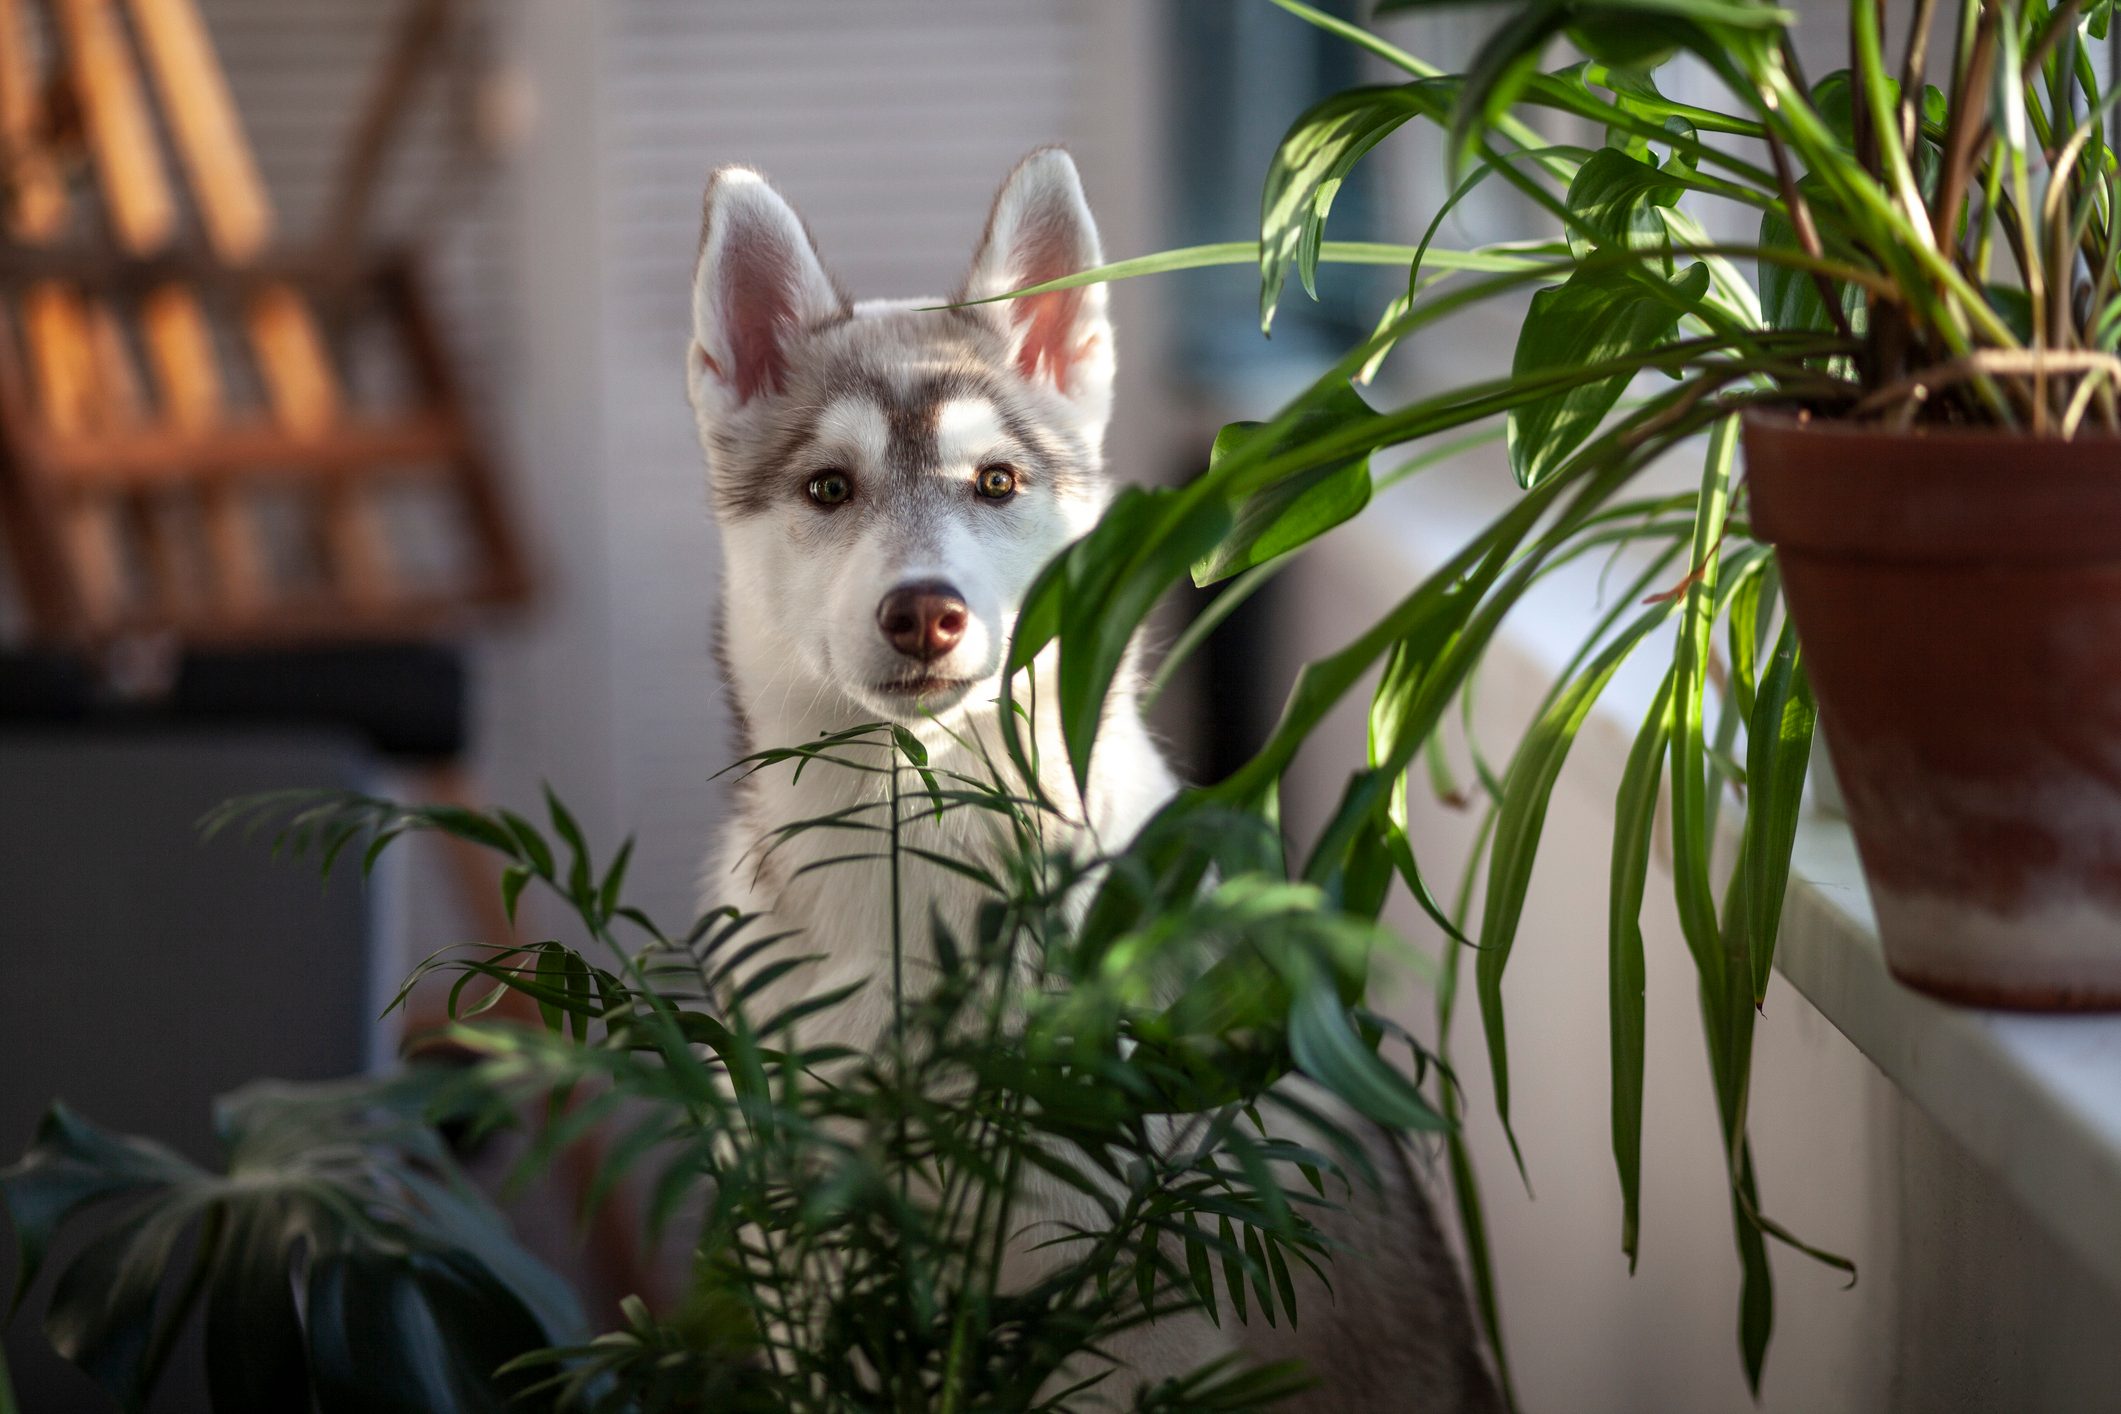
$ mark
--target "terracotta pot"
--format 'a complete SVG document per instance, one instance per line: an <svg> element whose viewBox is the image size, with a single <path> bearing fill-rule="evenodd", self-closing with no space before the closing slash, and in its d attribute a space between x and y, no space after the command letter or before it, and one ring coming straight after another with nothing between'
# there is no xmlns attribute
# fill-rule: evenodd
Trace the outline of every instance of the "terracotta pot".
<svg viewBox="0 0 2121 1414"><path fill-rule="evenodd" d="M1983 431L1891 432L1763 415L1747 421L1745 447L1753 530L1773 544L1870 885L1889 966L1907 984L1959 1001L2027 1009L2121 1008L2121 439L2087 436L2068 443Z"/></svg>

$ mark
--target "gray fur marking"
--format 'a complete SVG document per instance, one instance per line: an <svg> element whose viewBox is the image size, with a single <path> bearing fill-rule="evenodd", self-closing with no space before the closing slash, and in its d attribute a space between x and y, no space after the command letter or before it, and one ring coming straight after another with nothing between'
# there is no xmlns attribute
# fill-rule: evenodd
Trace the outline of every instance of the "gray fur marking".
<svg viewBox="0 0 2121 1414"><path fill-rule="evenodd" d="M817 419L834 403L851 398L869 401L881 409L890 433L890 472L907 484L935 471L937 418L944 403L974 397L990 403L1006 432L1023 449L1024 471L1063 493L1095 476L1095 456L1083 441L1060 430L1069 424L1049 405L1056 395L1023 380L1010 365L1006 338L991 320L949 317L973 311L892 310L851 316L797 334L789 343L789 383L781 393L762 395L731 426L716 430L709 462L716 510L731 519L762 514L802 497L807 480L827 465L803 459L815 438Z"/></svg>

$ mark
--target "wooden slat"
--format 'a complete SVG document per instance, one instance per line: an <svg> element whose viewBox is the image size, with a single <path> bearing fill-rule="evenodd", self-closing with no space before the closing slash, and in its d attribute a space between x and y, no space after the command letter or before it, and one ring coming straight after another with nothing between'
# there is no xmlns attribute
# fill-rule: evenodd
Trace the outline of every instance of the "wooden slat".
<svg viewBox="0 0 2121 1414"><path fill-rule="evenodd" d="M171 120L172 136L187 173L194 200L220 258L235 263L255 254L272 228L272 211L214 53L191 0L131 0L145 54ZM275 416L290 433L317 436L341 416L343 401L338 377L308 303L289 285L277 283L263 287L246 303L245 318L252 349ZM376 603L389 593L389 561L373 508L361 499L356 481L346 480L325 484L319 496L324 547L335 583L352 603Z"/></svg>
<svg viewBox="0 0 2121 1414"><path fill-rule="evenodd" d="M34 289L24 306L24 327L43 424L59 439L86 439L96 426L96 375L88 312L82 300L70 290L55 284ZM117 618L125 599L122 554L107 496L68 493L61 500L66 549L82 609L93 632Z"/></svg>
<svg viewBox="0 0 2121 1414"><path fill-rule="evenodd" d="M27 320L15 318L20 306L0 308L0 431L9 434L0 448L0 531L5 534L9 558L33 632L48 640L62 640L78 632L81 620L78 592L63 547L62 518L52 479L39 463L36 449L40 439L22 433L37 426L31 377L15 339Z"/></svg>
<svg viewBox="0 0 2121 1414"><path fill-rule="evenodd" d="M130 0L130 11L210 242L221 259L238 265L256 256L273 236L274 215L249 144L203 22L191 0Z"/></svg>
<svg viewBox="0 0 2121 1414"><path fill-rule="evenodd" d="M40 83L25 0L0 0L0 155L4 155L6 167L0 174L0 190L8 194L7 228L17 240L42 244L59 236L67 215L66 198L58 167L40 129Z"/></svg>
<svg viewBox="0 0 2121 1414"><path fill-rule="evenodd" d="M403 594L369 606L349 606L337 592L277 596L250 619L237 621L218 611L175 616L141 611L121 615L108 632L172 633L188 645L254 647L264 644L350 638L397 641L442 636L462 629L468 607L494 602L491 596L452 590Z"/></svg>
<svg viewBox="0 0 2121 1414"><path fill-rule="evenodd" d="M42 455L62 470L65 477L109 489L124 486L167 487L175 483L306 481L326 483L363 472L378 479L429 479L450 474L448 464L463 450L459 432L452 420L438 416L340 420L316 437L294 437L276 424L223 421L197 435L173 435L159 428L73 440L60 438L42 449Z"/></svg>
<svg viewBox="0 0 2121 1414"><path fill-rule="evenodd" d="M162 488L139 488L122 498L125 529L136 546L152 597L175 612L183 612L193 602L195 577L185 538L179 534L173 512L178 508ZM146 426L150 422L140 372L115 310L108 303L98 302L88 306L99 419L104 431L121 433Z"/></svg>
<svg viewBox="0 0 2121 1414"><path fill-rule="evenodd" d="M56 0L57 9L113 234L123 249L141 255L163 249L174 236L177 214L170 184L158 157L152 123L113 0Z"/></svg>
<svg viewBox="0 0 2121 1414"><path fill-rule="evenodd" d="M226 406L212 336L198 301L183 287L167 284L149 295L141 304L141 334L158 388L166 425L179 435L196 438L218 427ZM267 577L256 526L235 486L218 479L202 484L199 491L210 581L221 605L239 619L255 612L267 589Z"/></svg>

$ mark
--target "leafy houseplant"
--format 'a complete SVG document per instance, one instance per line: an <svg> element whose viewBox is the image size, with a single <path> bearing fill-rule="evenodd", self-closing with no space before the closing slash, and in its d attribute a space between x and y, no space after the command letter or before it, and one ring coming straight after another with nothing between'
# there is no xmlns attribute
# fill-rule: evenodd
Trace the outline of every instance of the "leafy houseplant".
<svg viewBox="0 0 2121 1414"><path fill-rule="evenodd" d="M2112 90L2100 80L2110 3L1912 0L1890 37L1883 0L1849 0L1847 67L1808 77L1791 42L1792 14L1764 0L1510 0L1478 7L1495 21L1463 73L1446 73L1378 36L1293 0L1273 2L1403 70L1406 81L1336 93L1295 119L1266 176L1259 243L1175 250L1080 274L1078 282L1258 260L1264 328L1293 266L1307 289L1335 261L1403 265L1408 284L1367 338L1269 423L1226 434L1209 469L1183 486L1124 498L1028 597L1012 662L1059 642L1058 700L1081 771L1118 650L1165 586L1235 577L1182 648L1369 498L1375 450L1453 434L1393 476L1485 437L1504 439L1522 496L1367 631L1302 672L1277 728L1249 764L1173 808L1275 816L1278 781L1323 716L1377 667L1367 755L1301 869L1359 911L1380 908L1395 875L1447 936L1446 978L1469 948L1503 1125L1510 1093L1502 986L1552 788L1578 729L1624 658L1654 643L1670 660L1616 798L1609 916L1613 1131L1628 1260L1638 1247L1644 1029L1642 914L1655 808L1670 793L1676 910L1697 972L1743 1274L1739 1330L1747 1373L1757 1386L1773 1320L1766 1238L1796 1242L1762 1210L1745 1123L1754 1016L1766 993L1816 719L1832 736L1893 966L1917 985L2016 1005L2121 1003L2121 807L2112 767L2121 738L2110 649L2121 626L2121 294ZM1636 552L1637 587L1598 623L1501 773L1482 773L1485 886L1475 927L1436 899L1406 830L1410 782L1509 610L1547 572L1620 543ZM1390 132L1412 121L1446 133L1456 186L1414 243L1395 246L1324 239L1339 184ZM1379 411L1352 393L1394 349L1469 306L1533 291L1508 371ZM1456 252L1433 243L1451 209L1483 181L1510 186L1542 216L1528 239ZM1682 54L1727 92L1720 109L1664 97L1656 71ZM1673 497L1630 489L1650 464L1689 448L1699 456L1698 490ZM1735 868L1719 886L1710 864L1720 804L1743 798ZM1378 14L1436 9L1438 0L1379 0ZM1479 1272L1477 1211L1466 1212Z"/></svg>
<svg viewBox="0 0 2121 1414"><path fill-rule="evenodd" d="M1333 262L1401 265L1409 278L1372 335L1270 421L1227 429L1206 471L1182 487L1125 493L1027 596L1011 651L1012 670L1058 643L1059 679L1040 687L1085 775L1106 693L1151 605L1180 579L1229 583L1173 653L1179 657L1318 537L1362 510L1375 487L1483 438L1505 441L1522 496L1371 627L1303 672L1268 742L1229 779L1182 797L1117 861L1078 931L1042 871L996 874L999 905L934 995L906 992L909 1046L821 1097L775 1018L746 1018L723 923L669 935L627 913L557 814L572 860L516 818L360 808L307 821L328 856L364 827L453 829L509 855L512 887L553 884L600 946L624 923L653 945L641 970L551 945L463 960L471 975L536 997L562 1035L468 1031L515 1092L641 1093L662 1125L613 1149L639 1163L672 1134L746 1134L742 1165L697 1142L680 1155L716 1183L697 1306L552 1358L582 1399L678 1400L658 1372L737 1407L819 1408L818 1390L879 1378L956 1408L1028 1386L1157 1302L1276 1297L1282 1269L1307 1254L1297 1153L1226 1119L1292 1061L1380 1119L1444 1129L1491 1341L1501 1334L1454 1090L1410 1091L1366 1046L1384 1026L1351 1003L1369 921L1404 887L1447 937L1436 996L1444 1035L1468 954L1505 1128L1510 1081L1502 987L1551 793L1580 725L1630 654L1670 653L1617 796L1609 915L1613 1130L1625 1254L1638 1248L1644 1059L1644 908L1655 809L1670 795L1676 909L1697 974L1741 1268L1739 1347L1757 1386L1773 1325L1768 1239L1796 1243L1762 1208L1746 1131L1753 1023L1768 982L1815 721L1834 736L1896 965L1920 973L1886 896L1960 885L1967 838L2005 841L2018 876L1984 881L1989 914L2117 867L2111 792L2086 782L2114 744L2096 654L2115 591L2073 568L2110 557L2117 396L2114 159L2097 62L2110 4L1913 0L1911 30L1889 46L1880 5L1850 0L1848 68L1813 79L1794 60L1787 12L1759 0L1510 0L1466 72L1455 75L1296 0L1273 1L1405 70L1405 82L1338 93L1296 118L1267 175L1259 240L1149 255L1040 287L1257 261L1266 323L1292 266L1307 287ZM1122 1203L1095 1258L1037 1319L1016 1319L936 1241L906 1241L910 1195L890 1180L916 1154L966 1166L1037 1162L1055 1139L1105 1154L1128 1183L1178 1197L1179 1258L1151 1240L1153 1198ZM1555 567L1620 547L1636 554L1634 584L1586 640L1502 772L1481 772L1485 874L1439 900L1407 830L1412 797L1504 616ZM1400 245L1325 240L1333 193L1363 156L1413 121L1447 132L1458 181L1428 230ZM1472 305L1533 292L1509 371L1378 411L1356 391L1397 346ZM1308 736L1377 668L1367 753L1316 839L1283 838L1278 784ZM1000 1074L952 1045L959 1018L986 1018L1022 942L1076 1000L1029 1008ZM758 1322L758 1297L797 1289L773 1254L826 1248L856 1263L872 1305ZM1516 189L1547 222L1527 240L1463 251L1434 244L1448 211L1486 181ZM1111 960L1153 940L1198 1005L1151 1009ZM1145 1394L1150 1408L1263 1402L1277 1376L1209 1371L1193 1389ZM1666 99L1655 73L1681 53L1724 83L1723 111ZM1166 1151L1142 1121L1159 1107L1210 1116L1207 1150ZM1699 452L1695 492L1647 494L1636 478L1668 455ZM1730 877L1711 871L1714 831L1731 797L1745 804ZM921 783L944 806L1000 805L990 783ZM2026 801L2036 795L2095 827L2058 843ZM1184 965L1213 936L1239 938L1238 964ZM1377 450L1438 438L1395 472L1372 471ZM839 1177L822 1207L794 1196L820 1165ZM1705 208L1745 222L1750 239L1712 239ZM915 1105L935 1093L984 1097L975 1107ZM1968 586L2011 578L2007 604Z"/></svg>
<svg viewBox="0 0 2121 1414"><path fill-rule="evenodd" d="M95 1233L58 1278L44 1320L51 1341L129 1408L142 1407L175 1335L201 1300L216 1414L524 1409L808 1411L1130 1408L1143 1411L1259 1409L1309 1384L1297 1367L1218 1360L1126 1396L1111 1347L1156 1318L1294 1322L1304 1274L1333 1260L1316 1219L1378 1179L1348 1118L1273 1082L1296 1067L1359 1114L1400 1133L1443 1128L1438 1108L1374 1049L1391 1030L1356 1001L1384 936L1279 868L1277 841L1253 821L1192 816L1109 861L1048 854L1043 807L1001 766L982 779L937 768L908 729L867 726L753 759L754 768L861 772L878 780L875 804L783 832L837 831L853 857L901 858L900 827L926 812L990 817L997 844L953 861L992 895L970 937L936 926L933 971L912 966L765 1012L758 997L802 959L798 944L724 908L667 932L623 899L629 847L600 863L556 799L545 829L518 815L302 792L231 803L210 824L262 826L331 867L358 847L368 863L405 831L442 831L502 855L509 914L533 884L558 896L583 942L473 947L437 955L412 977L452 973L450 1038L481 1059L474 1069L323 1089L245 1092L224 1115L230 1168L212 1175L154 1145L108 1137L60 1108L0 1186L19 1238L18 1300L63 1225ZM593 1337L570 1299L460 1183L425 1119L501 1123L532 1103L546 1113L528 1164L605 1130L586 1203L632 1173L646 1179L652 1230L681 1215L699 1226L690 1285L676 1310L625 1302L621 1326ZM863 985L893 988L895 1026L880 1055L833 1044L832 1012ZM479 1019L508 991L535 1002L543 1028ZM192 1275L160 1296L163 1265L192 1231ZM1029 1229L1042 1260L1028 1281L1004 1271ZM1040 1184L1075 1202L1039 1209L1025 1196ZM1416 1047L1423 1083L1441 1083Z"/></svg>

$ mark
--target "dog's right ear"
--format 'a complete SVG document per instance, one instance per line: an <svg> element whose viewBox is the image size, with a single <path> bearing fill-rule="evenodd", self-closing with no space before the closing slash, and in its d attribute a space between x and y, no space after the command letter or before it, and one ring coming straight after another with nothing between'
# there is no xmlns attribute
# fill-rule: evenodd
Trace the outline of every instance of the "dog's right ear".
<svg viewBox="0 0 2121 1414"><path fill-rule="evenodd" d="M798 332L848 314L849 303L822 266L810 235L797 214L757 171L730 165L714 171L706 190L702 240L692 291L693 335L688 354L688 389L702 422L720 420L762 393L780 391L787 377L787 344Z"/></svg>

